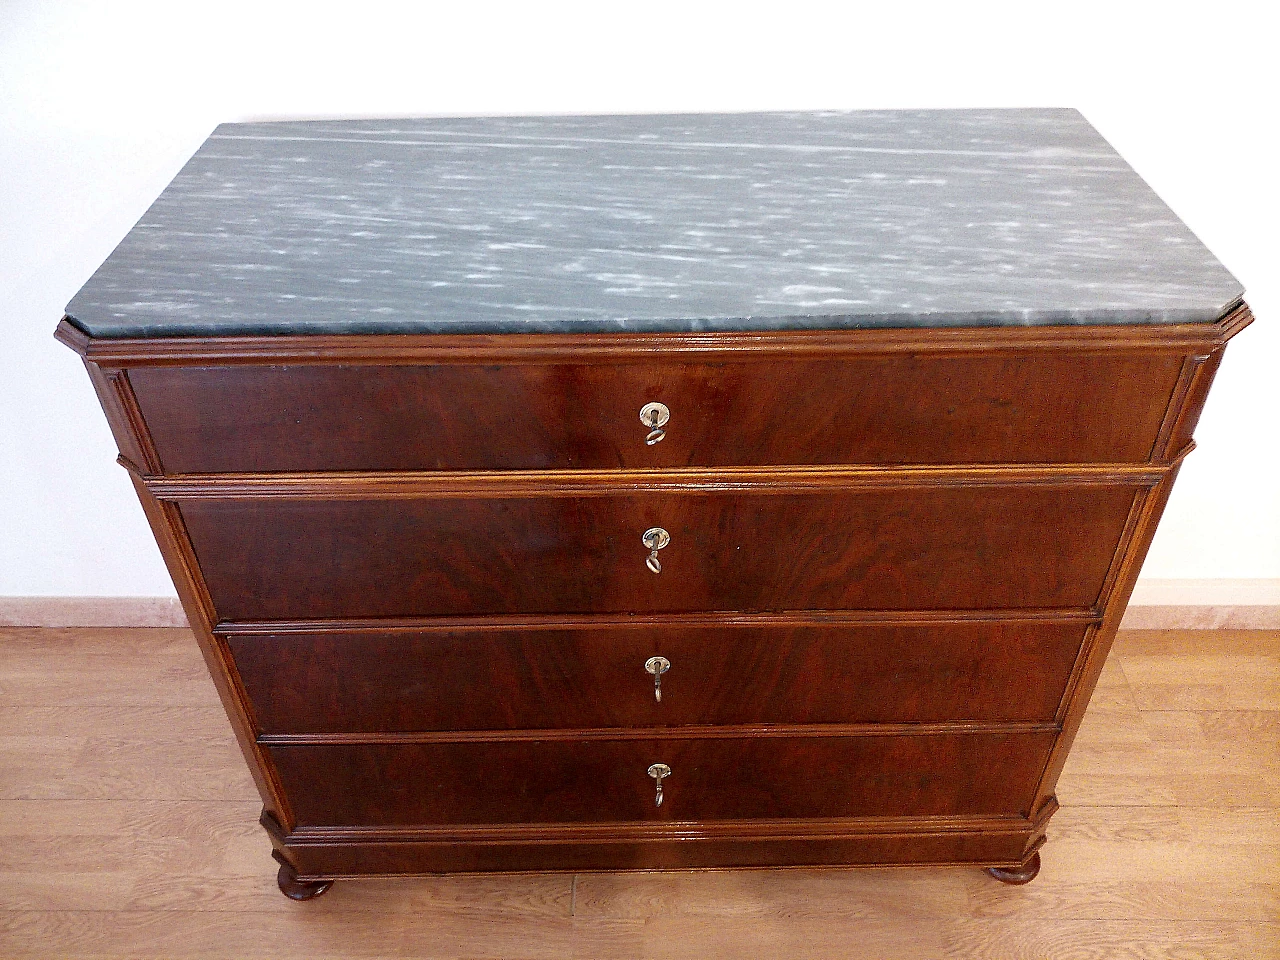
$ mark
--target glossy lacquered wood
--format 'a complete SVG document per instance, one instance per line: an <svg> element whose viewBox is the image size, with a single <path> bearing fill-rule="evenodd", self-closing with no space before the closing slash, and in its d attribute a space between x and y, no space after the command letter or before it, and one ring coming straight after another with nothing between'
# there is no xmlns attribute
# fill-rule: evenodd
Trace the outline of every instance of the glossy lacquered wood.
<svg viewBox="0 0 1280 960"><path fill-rule="evenodd" d="M1063 350L1029 355L886 355L841 359L752 359L750 355L718 363L649 362L497 365L148 367L131 371L130 379L165 473L387 470L499 470L658 468L689 466L1038 462L1141 462L1149 458L1181 366L1179 356L1083 354ZM650 401L662 401L672 412L663 440L649 446L638 412Z"/></svg>
<svg viewBox="0 0 1280 960"><path fill-rule="evenodd" d="M309 882L300 880L294 866L286 862L281 862L277 875L277 883L281 892L290 899L301 902L313 899L327 891L332 885L332 881L325 881Z"/></svg>
<svg viewBox="0 0 1280 960"><path fill-rule="evenodd" d="M1041 865L1040 853L1036 850L1027 862L1016 867L1011 868L991 867L987 871L993 878L1010 885L1023 885L1030 882L1038 875Z"/></svg>
<svg viewBox="0 0 1280 960"><path fill-rule="evenodd" d="M704 836L698 831L646 841L538 840L490 842L478 838L441 841L350 840L338 843L326 837L290 837L288 849L303 873L318 877L356 877L387 874L414 875L459 872L526 871L580 872L618 870L682 870L712 868L977 864L1018 863L1024 854L1032 824L993 820L961 830L945 823L906 831L889 826L877 831L828 824L819 836L794 835L780 839L765 839Z"/></svg>
<svg viewBox="0 0 1280 960"><path fill-rule="evenodd" d="M659 822L771 818L976 815L1028 815L1038 777L1055 735L1049 733L689 738L674 732L661 738L616 740L600 738L573 740L271 746L270 751L301 826L546 823ZM659 761L671 767L661 807L655 804L655 782L645 771Z"/></svg>
<svg viewBox="0 0 1280 960"><path fill-rule="evenodd" d="M841 863L970 863L1012 869L1031 861L1055 807L1053 791L1227 340L1251 320L1243 304L1212 325L613 335L266 337L93 340L64 323L58 336L82 354L263 797L272 846L300 885L366 873ZM557 369L573 399L612 396L610 373L649 369L695 373L662 382L714 391L713 371L738 393L719 398L733 425L707 421L678 442L679 402L664 441L627 461L600 440L603 419L575 407L581 427L547 417ZM495 417L417 393L429 367L510 387L544 424L521 418L514 434ZM628 667L636 681L591 698L583 692L636 658L635 640L673 660L659 708L641 661ZM808 414L801 433L777 432L772 407L798 412L753 382L754 370L782 369ZM414 426L420 409L447 418L436 435L460 457L479 450L473 473L439 469ZM837 394L802 381L817 370L855 401L866 453L845 461ZM890 369L935 396L871 398L844 374ZM656 524L672 531L658 577L644 570L640 533ZM356 420L295 398L310 391L364 411ZM549 444L575 457L512 473L513 458L545 456ZM654 761L672 765L661 809L646 771ZM642 445L638 405L656 397L624 395L637 409L615 415ZM937 370L986 370L960 390ZM414 666L434 663L450 676L417 685ZM646 723L643 712L669 706L688 720ZM325 384L349 384L358 370L371 386L346 397ZM233 368L252 389L218 395ZM314 472L275 473L277 466L324 463ZM236 437L222 410L236 410L246 436ZM760 682L737 694L747 667ZM862 677L865 697L845 694Z"/></svg>
<svg viewBox="0 0 1280 960"><path fill-rule="evenodd" d="M595 827L563 826L574 838L481 839L460 829L400 837L294 832L286 849L299 874L322 878L518 869L560 873L343 882L315 902L295 905L280 895L257 816L260 805L189 630L0 629L0 677L6 725L0 748L3 849L0 954L45 960L102 955L144 960L225 960L232 956L299 960L389 952L448 960L545 955L623 960L648 952L718 960L741 960L744 944L766 942L797 956L939 960L939 943L956 936L958 955L1070 960L1117 953L1262 958L1276 954L1275 906L1280 900L1280 802L1273 775L1280 734L1280 633L1197 630L1120 634L1061 782L1064 808L1049 821L1043 876L1015 891L971 865L1018 865L1034 822L996 819L835 824L789 823L814 830L806 839L768 839L733 824L735 840L707 826L646 839L592 838ZM834 871L825 864L971 864L966 868ZM685 873L686 867L825 865L806 869ZM621 867L682 872L587 874Z"/></svg>
<svg viewBox="0 0 1280 960"><path fill-rule="evenodd" d="M984 721L1053 722L1087 626L1081 623L1011 622L696 627L663 625L531 629L367 631L233 635L227 639L261 733L271 734L723 725ZM658 702L646 661L659 654L669 662Z"/></svg>
<svg viewBox="0 0 1280 960"><path fill-rule="evenodd" d="M658 494L640 496L363 500L202 500L183 503L180 510L220 620L518 613L880 608L1093 607L1098 598L1137 493L1129 486L850 489L800 495ZM669 530L672 542L661 551L662 573L648 571L642 533L653 526Z"/></svg>

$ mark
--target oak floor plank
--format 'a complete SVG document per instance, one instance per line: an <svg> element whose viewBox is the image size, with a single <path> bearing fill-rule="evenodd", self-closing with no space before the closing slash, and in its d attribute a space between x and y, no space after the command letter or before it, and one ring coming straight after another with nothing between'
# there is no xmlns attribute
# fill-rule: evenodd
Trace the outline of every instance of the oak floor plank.
<svg viewBox="0 0 1280 960"><path fill-rule="evenodd" d="M1129 919L1107 920L1067 920L1056 918L1039 922L954 920L946 925L944 957L971 960L1082 960L1087 957L1126 960L1268 960L1280 956L1280 923Z"/></svg>
<svg viewBox="0 0 1280 960"><path fill-rule="evenodd" d="M1058 801L1065 806L1086 805L1150 807L1175 805L1178 798L1173 784L1134 767L1128 762L1115 762L1115 758L1127 757L1149 758L1155 743L1119 666L1113 659L1106 663L1057 787Z"/></svg>
<svg viewBox="0 0 1280 960"><path fill-rule="evenodd" d="M637 949L641 931L636 923L610 919L593 924L588 937L583 937L572 917L549 918L538 914L509 916L502 922L486 921L485 915L451 917L431 912L397 911L363 913L330 909L317 902L265 913L203 912L188 916L166 911L0 911L0 943L9 958L68 956L88 959L181 960L188 958L260 958L278 960L282 957L417 958L484 958L488 960L544 960L643 956Z"/></svg>
<svg viewBox="0 0 1280 960"><path fill-rule="evenodd" d="M1137 917L1168 920L1280 921L1280 820L1274 810L1243 811L1197 808L1069 807L1062 810L1049 826L1050 847L1043 858L1042 872L1035 882L1021 888L1002 888L970 878L968 906L975 916L1032 918L1048 915L1060 918L1121 920Z"/></svg>
<svg viewBox="0 0 1280 960"><path fill-rule="evenodd" d="M1280 758L1280 710L1192 711L1161 711L1143 711L1141 721L1153 740L1179 745L1186 749L1212 750L1225 746L1251 750L1261 758Z"/></svg>
<svg viewBox="0 0 1280 960"><path fill-rule="evenodd" d="M201 659L192 631L188 628L73 627L67 628L33 627L0 627L0 637L3 641L3 650L0 654L0 664L6 656L19 655L28 650L37 650L57 656L69 651L74 653L97 652L116 657L131 657L141 654L151 654L154 650L176 648L189 649L197 662Z"/></svg>
<svg viewBox="0 0 1280 960"><path fill-rule="evenodd" d="M32 705L45 707L74 706L219 706L218 696L190 630L166 630L6 629L0 648L0 701L8 707Z"/></svg>
<svg viewBox="0 0 1280 960"><path fill-rule="evenodd" d="M381 914L419 914L442 920L447 918L479 924L532 923L538 919L559 920L570 917L574 883L571 876L559 875L451 876L405 879L373 879L338 884L320 900L307 906L323 907L324 912L355 912ZM243 874L243 881L228 882L229 872L195 871L178 875L150 874L137 877L125 894L126 910L149 910L284 914L299 909L280 895L273 870L262 870L263 858L269 856L269 848L258 851L256 872Z"/></svg>
<svg viewBox="0 0 1280 960"><path fill-rule="evenodd" d="M1200 631L1178 641L1167 632L1141 632L1124 637L1116 652L1115 660L1123 671L1141 710L1274 710L1280 701L1280 633L1264 631Z"/></svg>
<svg viewBox="0 0 1280 960"><path fill-rule="evenodd" d="M182 630L4 630L0 630L0 957L201 958L425 957L430 958L858 957L1075 958L1280 958L1280 690L1274 683L1280 633L1163 631L1120 634L1057 791L1063 808L1051 823L1040 876L1024 888L998 885L976 869L806 870L445 877L341 882L319 900L299 905L279 896L266 838L255 820L261 806L189 631Z"/></svg>
<svg viewBox="0 0 1280 960"><path fill-rule="evenodd" d="M690 873L598 874L577 877L574 918L584 923L615 917L639 922L643 932L635 947L637 956L688 957L937 957L941 949L941 928L937 919L965 906L955 875L973 871L910 868L870 870L707 871Z"/></svg>
<svg viewBox="0 0 1280 960"><path fill-rule="evenodd" d="M252 835L259 830L255 822L262 805L254 794L230 801L99 800L91 799L37 800L4 800L4 817L0 818L0 839L7 837L38 838L72 833L88 836L114 836L123 832L132 837L149 838L171 838L193 830Z"/></svg>
<svg viewBox="0 0 1280 960"><path fill-rule="evenodd" d="M0 735L23 736L87 737L100 735L105 731L122 738L145 739L162 730L171 738L207 737L227 739L232 738L232 729L223 708L216 702L207 706L90 706L74 705L54 707L0 705Z"/></svg>
<svg viewBox="0 0 1280 960"><path fill-rule="evenodd" d="M156 731L149 737L121 737L106 735L66 738L0 736L0 800L39 799L139 799L240 800L254 795L251 777L228 726L226 737L174 737L166 731Z"/></svg>
<svg viewBox="0 0 1280 960"><path fill-rule="evenodd" d="M656 919L744 918L774 915L840 917L849 921L870 920L892 913L922 919L962 906L963 894L956 886L956 876L975 872L962 868L811 869L583 874L577 879L575 916L620 915L652 921Z"/></svg>
<svg viewBox="0 0 1280 960"><path fill-rule="evenodd" d="M1225 630L1128 630L1119 632L1112 648L1113 657L1122 662L1133 656L1161 656L1175 658L1216 655L1237 656L1280 656L1280 630Z"/></svg>
<svg viewBox="0 0 1280 960"><path fill-rule="evenodd" d="M1099 805L1164 805L1258 807L1273 805L1280 772L1273 745L1250 742L1218 745L1210 748L1156 741L1149 746L1077 743L1064 770L1065 785L1058 793L1060 803L1081 803L1091 801Z"/></svg>
<svg viewBox="0 0 1280 960"><path fill-rule="evenodd" d="M7 913L31 911L72 911L84 909L85 904L94 904L97 910L118 911L131 907L129 891L136 878L133 870L115 870L91 860L89 868L75 867L67 871L55 871L40 863L33 864L30 869L14 869L9 861L0 865L0 919ZM6 952L13 946L0 936L0 944Z"/></svg>

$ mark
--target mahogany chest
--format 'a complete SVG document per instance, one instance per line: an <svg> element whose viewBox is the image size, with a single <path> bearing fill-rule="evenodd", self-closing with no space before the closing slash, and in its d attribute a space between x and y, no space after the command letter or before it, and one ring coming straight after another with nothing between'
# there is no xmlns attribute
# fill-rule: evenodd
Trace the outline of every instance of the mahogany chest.
<svg viewBox="0 0 1280 960"><path fill-rule="evenodd" d="M436 872L883 864L976 864L1013 883L1034 877L1060 773L1228 340L1251 320L1239 285L1075 111L1026 110L268 123L220 126L70 305L57 335L84 360L260 791L284 893L305 900L339 877Z"/></svg>

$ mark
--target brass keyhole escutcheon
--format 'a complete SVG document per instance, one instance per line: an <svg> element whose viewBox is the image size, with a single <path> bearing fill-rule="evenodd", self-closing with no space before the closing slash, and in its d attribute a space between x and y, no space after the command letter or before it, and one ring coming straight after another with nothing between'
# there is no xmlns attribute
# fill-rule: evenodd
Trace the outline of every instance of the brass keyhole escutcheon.
<svg viewBox="0 0 1280 960"><path fill-rule="evenodd" d="M666 433L662 428L669 420L670 416L669 409L663 404L659 402L651 402L644 405L640 411L640 419L642 423L651 428L645 439L646 444L652 446L664 439Z"/></svg>
<svg viewBox="0 0 1280 960"><path fill-rule="evenodd" d="M649 657L644 666L645 670L654 677L654 692L656 701L661 702L662 698L661 683L662 675L670 669L671 664L666 658L659 656Z"/></svg>
<svg viewBox="0 0 1280 960"><path fill-rule="evenodd" d="M662 567L658 557L658 551L664 548L669 544L671 539L669 533L661 527L647 529L642 536L642 544L651 551L645 562L648 569L655 574L660 574Z"/></svg>
<svg viewBox="0 0 1280 960"><path fill-rule="evenodd" d="M663 763L655 763L649 767L647 772L649 776L655 779L656 783L656 787L655 806L661 807L664 798L663 791L663 780L671 775L671 768L667 765Z"/></svg>

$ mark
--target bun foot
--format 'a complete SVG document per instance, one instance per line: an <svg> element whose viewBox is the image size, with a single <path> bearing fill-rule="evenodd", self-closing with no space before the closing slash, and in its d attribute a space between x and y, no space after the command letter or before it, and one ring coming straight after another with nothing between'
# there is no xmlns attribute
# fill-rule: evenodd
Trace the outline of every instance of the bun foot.
<svg viewBox="0 0 1280 960"><path fill-rule="evenodd" d="M985 871L995 879L1010 885L1021 885L1029 882L1036 877L1040 869L1041 863L1040 855L1038 851L1033 854L1029 860L1020 867L1012 868L990 867Z"/></svg>
<svg viewBox="0 0 1280 960"><path fill-rule="evenodd" d="M287 864L281 864L277 877L279 888L284 895L295 901L304 901L312 899L322 894L332 886L332 880L311 882L299 880L293 868Z"/></svg>

